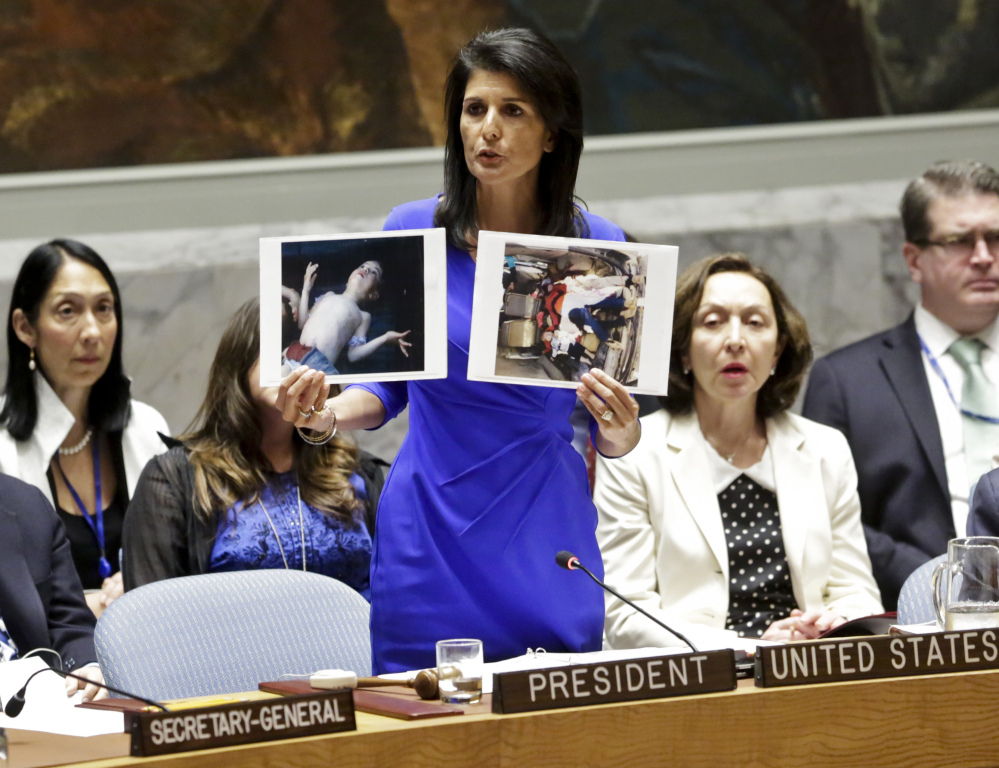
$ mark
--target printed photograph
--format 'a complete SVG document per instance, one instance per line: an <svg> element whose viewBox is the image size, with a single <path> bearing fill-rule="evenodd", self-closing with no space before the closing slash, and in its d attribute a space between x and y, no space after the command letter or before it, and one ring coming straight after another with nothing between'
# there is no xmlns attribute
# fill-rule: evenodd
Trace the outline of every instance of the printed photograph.
<svg viewBox="0 0 999 768"><path fill-rule="evenodd" d="M473 348L491 345L491 360L487 361L483 352L470 359L470 378L516 379L526 383L574 387L591 368L599 368L636 392L656 387L648 375L662 363L664 338L667 362L676 255L676 247L553 238L532 238L481 232L473 313ZM664 293L668 294L669 314L660 311ZM480 278L495 284L480 288ZM650 295L658 303L651 313ZM499 236L503 243L489 246ZM643 358L651 358L643 369ZM650 268L654 260L660 269Z"/></svg>
<svg viewBox="0 0 999 768"><path fill-rule="evenodd" d="M443 237L430 235L431 230L405 233L379 233L311 238L265 238L261 240L262 377L274 384L300 365L325 372L334 383L432 377L445 351L428 349L428 333L446 334L444 326L431 330L427 323L442 313L426 311L435 301L446 302L434 289L428 294L427 270L440 270L443 257ZM436 241L440 241L440 254L435 256Z"/></svg>

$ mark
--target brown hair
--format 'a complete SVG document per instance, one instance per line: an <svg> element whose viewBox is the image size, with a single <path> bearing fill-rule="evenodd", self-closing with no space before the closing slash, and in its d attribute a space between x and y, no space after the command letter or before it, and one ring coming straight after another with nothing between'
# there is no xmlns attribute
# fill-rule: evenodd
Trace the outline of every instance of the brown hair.
<svg viewBox="0 0 999 768"><path fill-rule="evenodd" d="M206 396L192 424L180 439L189 451L189 459L195 470L194 501L198 513L210 517L240 501L248 505L257 501L272 469L261 449L262 429L249 389L248 374L259 356L259 300L251 299L236 311L224 332L211 367ZM325 446L308 446L294 433L293 440L294 458L301 498L312 507L345 521L356 520L363 506L358 502L350 479L357 464L357 449L349 439L339 434Z"/></svg>
<svg viewBox="0 0 999 768"><path fill-rule="evenodd" d="M939 197L956 197L968 194L990 194L999 196L999 172L984 163L973 161L958 161L954 162L937 162L908 184L901 201L900 212L906 241L923 246L927 244L931 228L927 216L929 205Z"/></svg>
<svg viewBox="0 0 999 768"><path fill-rule="evenodd" d="M695 314L701 302L705 284L711 275L726 272L744 272L760 281L767 289L774 306L778 332L778 344L783 346L775 372L757 393L757 413L760 418L770 418L790 408L796 398L813 354L806 323L777 282L764 270L755 266L742 253L727 253L701 259L685 270L679 278L676 291L669 372L669 394L659 399L666 410L673 415L690 413L694 405L693 373L684 373L683 361L689 352Z"/></svg>

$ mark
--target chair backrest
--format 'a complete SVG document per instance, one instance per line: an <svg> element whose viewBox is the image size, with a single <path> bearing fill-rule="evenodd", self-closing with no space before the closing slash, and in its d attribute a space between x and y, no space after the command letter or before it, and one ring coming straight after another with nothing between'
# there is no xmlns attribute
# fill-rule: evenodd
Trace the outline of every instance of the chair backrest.
<svg viewBox="0 0 999 768"><path fill-rule="evenodd" d="M904 582L900 592L897 611L897 623L903 625L923 623L936 620L930 581L933 572L937 564L945 562L947 555L943 554L925 563L915 570Z"/></svg>
<svg viewBox="0 0 999 768"><path fill-rule="evenodd" d="M355 591L336 579L312 573L284 570L261 570L189 576L152 583L128 592L112 603L98 621L95 638L98 659L108 684L156 700L256 690L259 682L278 679L283 675L306 675L322 669L337 668L354 671L359 675L370 675L369 603Z"/></svg>

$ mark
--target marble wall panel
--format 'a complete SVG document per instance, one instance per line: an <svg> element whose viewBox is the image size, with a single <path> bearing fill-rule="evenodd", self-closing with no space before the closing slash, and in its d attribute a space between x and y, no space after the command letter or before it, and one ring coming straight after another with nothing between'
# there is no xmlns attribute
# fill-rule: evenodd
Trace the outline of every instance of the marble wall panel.
<svg viewBox="0 0 999 768"><path fill-rule="evenodd" d="M662 233L653 236L650 241L679 245L681 270L702 257L731 251L742 252L777 279L808 323L815 351L819 355L869 334L887 324L884 305L895 300L886 294L881 273L880 228L873 222L859 221L849 223L801 225L753 230L676 234Z"/></svg>

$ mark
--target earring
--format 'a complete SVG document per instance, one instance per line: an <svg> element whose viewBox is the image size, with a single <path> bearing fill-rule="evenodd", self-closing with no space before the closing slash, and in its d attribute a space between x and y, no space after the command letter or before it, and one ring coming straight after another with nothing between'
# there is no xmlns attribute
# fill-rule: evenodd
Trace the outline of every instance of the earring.
<svg viewBox="0 0 999 768"><path fill-rule="evenodd" d="M776 365L774 365L771 370L770 373L771 377L772 376L775 374L776 370Z"/></svg>
<svg viewBox="0 0 999 768"><path fill-rule="evenodd" d="M30 371L36 371L35 353L33 348L29 348L30 350L30 354L28 366Z"/></svg>
<svg viewBox="0 0 999 768"><path fill-rule="evenodd" d="M683 366L683 374L685 375L689 375L691 370L688 366Z"/></svg>

